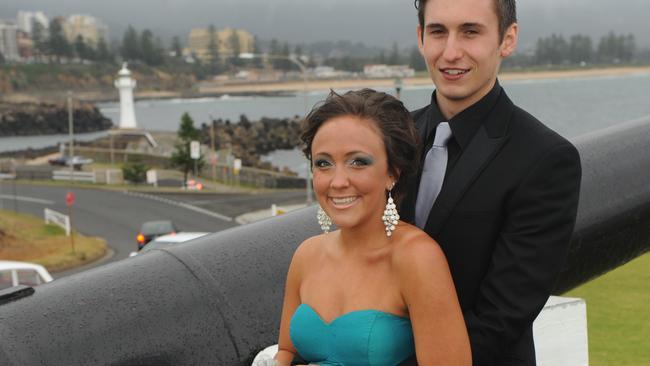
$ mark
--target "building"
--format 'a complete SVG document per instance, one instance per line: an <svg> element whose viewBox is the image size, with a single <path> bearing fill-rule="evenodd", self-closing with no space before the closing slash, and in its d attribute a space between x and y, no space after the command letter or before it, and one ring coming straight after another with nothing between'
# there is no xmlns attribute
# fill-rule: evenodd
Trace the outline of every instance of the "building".
<svg viewBox="0 0 650 366"><path fill-rule="evenodd" d="M39 23L44 30L49 29L49 20L43 12L39 12L19 11L17 17L17 25L19 30L31 35L33 31L34 24Z"/></svg>
<svg viewBox="0 0 650 366"><path fill-rule="evenodd" d="M63 23L63 29L68 42L73 43L75 42L78 36L82 36L85 42L95 48L100 38L107 42L108 40L108 27L99 19L89 15L76 14L67 17Z"/></svg>
<svg viewBox="0 0 650 366"><path fill-rule="evenodd" d="M211 36L209 28L193 28L189 34L188 41L187 53L194 55L203 62L209 62L211 58L210 55L210 44L212 39L216 44L218 53L221 58L229 57L233 57L233 37L236 36L239 44L239 53L249 53L253 52L254 46L254 36L245 30L228 28L214 32Z"/></svg>
<svg viewBox="0 0 650 366"><path fill-rule="evenodd" d="M371 65L364 65L364 75L369 78L380 78L413 77L415 74L415 70L406 65L394 65L376 64Z"/></svg>
<svg viewBox="0 0 650 366"><path fill-rule="evenodd" d="M33 58L35 51L34 46L34 42L28 33L19 29L17 32L17 42L18 52L21 59L29 60Z"/></svg>
<svg viewBox="0 0 650 366"><path fill-rule="evenodd" d="M17 61L20 59L18 51L17 36L18 27L14 22L6 20L0 20L0 52L6 61Z"/></svg>

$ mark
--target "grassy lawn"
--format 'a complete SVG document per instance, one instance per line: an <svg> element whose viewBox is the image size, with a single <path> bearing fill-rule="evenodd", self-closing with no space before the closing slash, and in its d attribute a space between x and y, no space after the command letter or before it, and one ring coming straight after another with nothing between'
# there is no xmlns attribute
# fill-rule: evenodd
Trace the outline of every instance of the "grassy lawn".
<svg viewBox="0 0 650 366"><path fill-rule="evenodd" d="M566 296L582 298L586 300L587 308L590 366L645 366L650 365L650 253L647 253L625 265L565 294Z"/></svg>
<svg viewBox="0 0 650 366"><path fill-rule="evenodd" d="M70 239L61 228L52 224L45 225L43 219L29 215L16 213L0 209L0 259L33 262L44 265L48 270L53 272L71 268L84 264L102 257L106 251L106 245L104 240L96 237L86 237L74 231L74 242L75 250L73 254Z"/></svg>

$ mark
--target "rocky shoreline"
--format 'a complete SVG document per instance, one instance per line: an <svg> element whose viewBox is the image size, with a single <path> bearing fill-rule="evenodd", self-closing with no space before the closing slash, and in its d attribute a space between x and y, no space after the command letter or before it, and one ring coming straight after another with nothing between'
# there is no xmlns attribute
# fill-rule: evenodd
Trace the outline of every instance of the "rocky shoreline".
<svg viewBox="0 0 650 366"><path fill-rule="evenodd" d="M300 145L300 118L262 118L258 121L250 121L246 116L242 115L237 123L233 123L219 119L213 121L215 138L215 150L230 149L233 155L241 159L243 165L258 168L276 170L270 163L261 161L261 157L277 150L285 150L294 149ZM211 127L203 123L200 128L201 132L201 142L210 147L211 139Z"/></svg>
<svg viewBox="0 0 650 366"><path fill-rule="evenodd" d="M68 133L68 110L66 104L54 103L10 103L0 101L0 136L4 137L11 136L23 136L57 134ZM84 133L100 131L110 129L113 125L110 119L105 117L94 104L85 102L77 102L73 109L74 129L75 133Z"/></svg>

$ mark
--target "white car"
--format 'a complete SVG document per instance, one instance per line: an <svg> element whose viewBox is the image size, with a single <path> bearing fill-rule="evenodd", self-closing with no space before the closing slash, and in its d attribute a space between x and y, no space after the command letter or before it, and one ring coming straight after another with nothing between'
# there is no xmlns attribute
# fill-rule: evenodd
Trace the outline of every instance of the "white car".
<svg viewBox="0 0 650 366"><path fill-rule="evenodd" d="M168 246L192 240L210 234L209 232L179 232L160 236L144 245L139 252L131 252L129 256L132 257L139 254L139 253L143 253L153 249L160 248L168 247Z"/></svg>
<svg viewBox="0 0 650 366"><path fill-rule="evenodd" d="M53 279L49 272L41 265L32 263L24 262L0 260L0 290L20 285L34 286L53 281Z"/></svg>

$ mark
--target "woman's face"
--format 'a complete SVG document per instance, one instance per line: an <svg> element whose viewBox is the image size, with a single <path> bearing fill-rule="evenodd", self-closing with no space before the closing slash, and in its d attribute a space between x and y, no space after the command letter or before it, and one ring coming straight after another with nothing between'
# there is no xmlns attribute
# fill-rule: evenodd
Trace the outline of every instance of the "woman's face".
<svg viewBox="0 0 650 366"><path fill-rule="evenodd" d="M386 202L385 191L390 188L394 180L388 172L388 162L382 137L374 122L354 116L340 116L327 121L317 130L311 145L314 192L321 206L339 228L354 228L369 222L381 224L381 218Z"/></svg>

